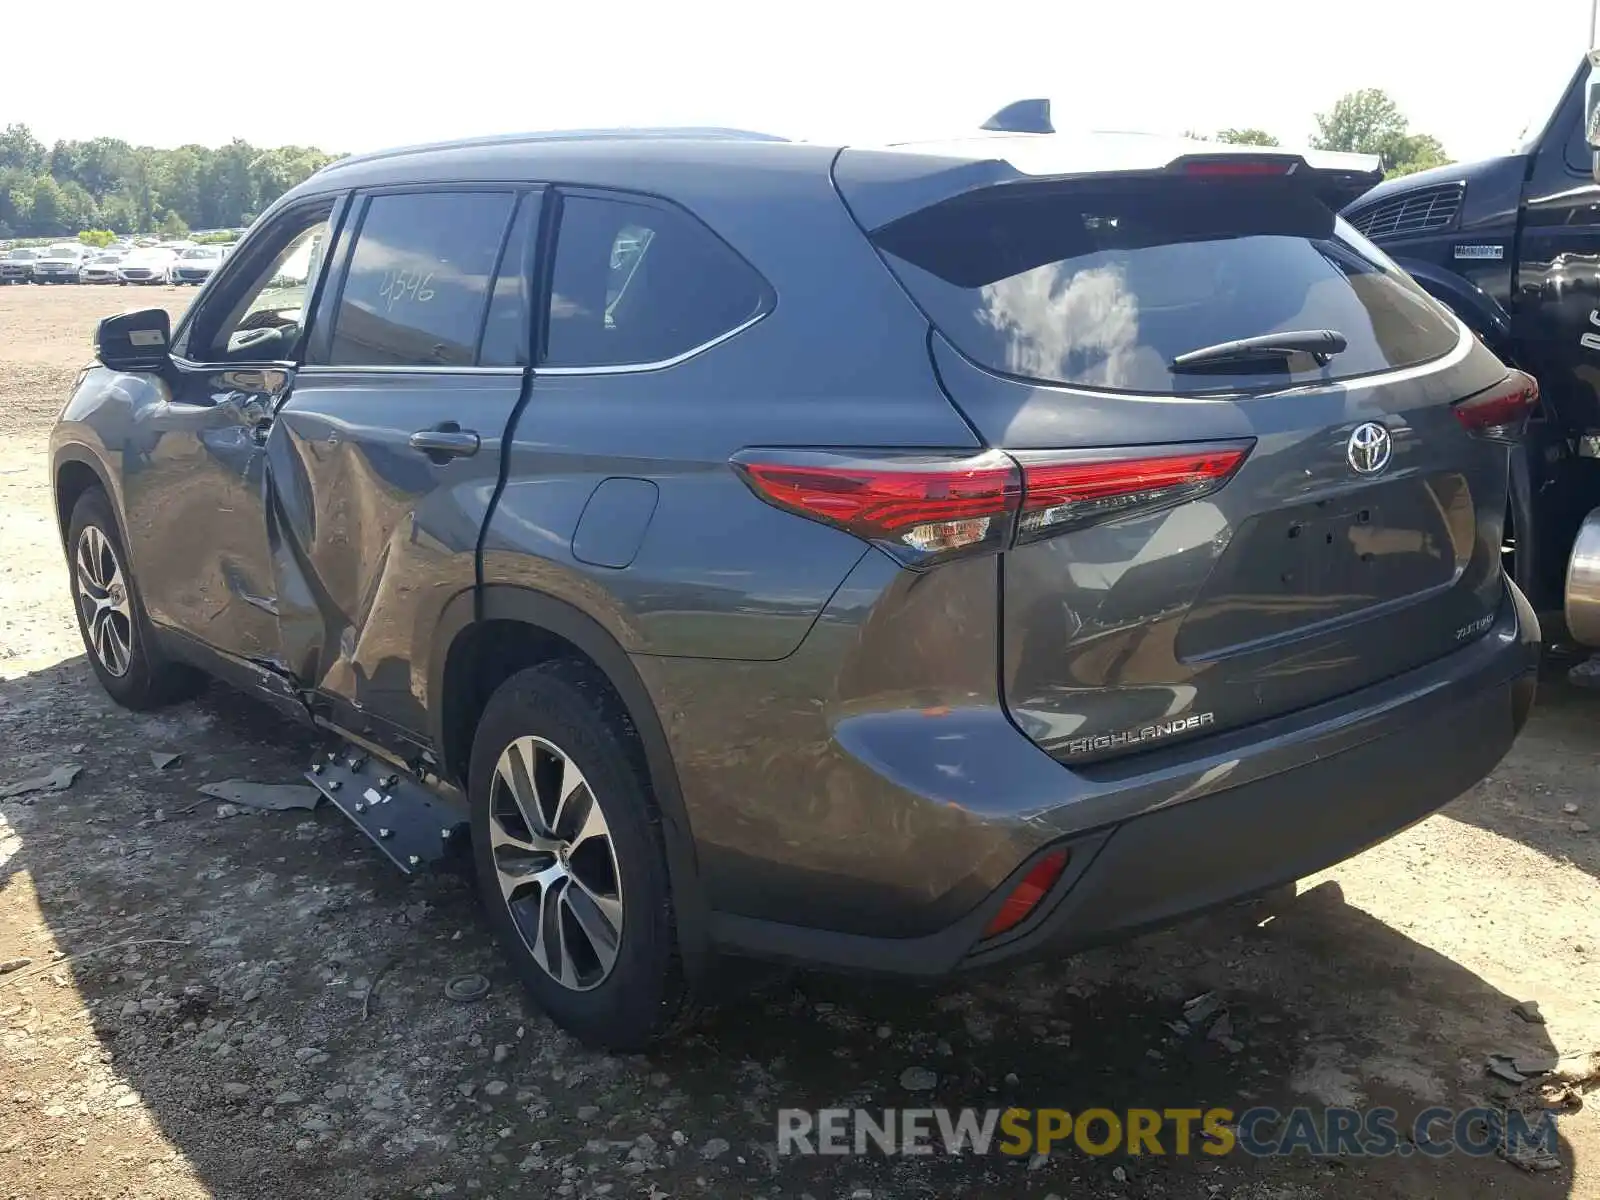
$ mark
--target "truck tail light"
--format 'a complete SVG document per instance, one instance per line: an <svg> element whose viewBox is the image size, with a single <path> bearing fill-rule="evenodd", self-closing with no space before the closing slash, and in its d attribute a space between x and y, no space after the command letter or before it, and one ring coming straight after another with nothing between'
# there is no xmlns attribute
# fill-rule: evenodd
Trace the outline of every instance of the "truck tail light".
<svg viewBox="0 0 1600 1200"><path fill-rule="evenodd" d="M1492 440L1514 442L1518 440L1539 399L1539 388L1535 379L1522 371L1513 369L1503 381L1493 387L1455 403L1452 410L1463 427L1476 436Z"/></svg>

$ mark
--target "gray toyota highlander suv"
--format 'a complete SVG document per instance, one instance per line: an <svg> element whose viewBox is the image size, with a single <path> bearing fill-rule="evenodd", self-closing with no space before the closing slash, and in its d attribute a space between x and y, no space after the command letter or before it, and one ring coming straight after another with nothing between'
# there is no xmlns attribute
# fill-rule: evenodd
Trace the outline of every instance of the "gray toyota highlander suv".
<svg viewBox="0 0 1600 1200"><path fill-rule="evenodd" d="M556 1021L595 1043L638 1047L674 1025L719 952L925 976L1073 949L1259 891L1334 863L1431 813L1483 777L1511 746L1532 701L1538 625L1499 561L1509 452L1538 394L1332 211L1371 180L1344 162L1142 139L1003 133L940 144L840 149L720 130L505 137L341 159L290 192L261 218L175 327L159 309L109 318L50 442L55 498L89 661L110 695L133 708L178 698L209 673L337 735L344 749L312 765L309 778L407 872L469 845L489 917L523 980Z"/></svg>

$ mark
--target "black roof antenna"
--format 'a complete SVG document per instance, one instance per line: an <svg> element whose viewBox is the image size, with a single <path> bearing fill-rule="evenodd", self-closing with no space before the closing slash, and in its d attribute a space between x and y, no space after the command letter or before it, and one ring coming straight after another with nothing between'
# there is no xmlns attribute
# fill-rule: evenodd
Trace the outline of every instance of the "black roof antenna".
<svg viewBox="0 0 1600 1200"><path fill-rule="evenodd" d="M1048 99L1037 98L1020 100L1007 105L994 114L980 127L985 130L998 132L1051 134L1055 132L1050 115L1050 103Z"/></svg>

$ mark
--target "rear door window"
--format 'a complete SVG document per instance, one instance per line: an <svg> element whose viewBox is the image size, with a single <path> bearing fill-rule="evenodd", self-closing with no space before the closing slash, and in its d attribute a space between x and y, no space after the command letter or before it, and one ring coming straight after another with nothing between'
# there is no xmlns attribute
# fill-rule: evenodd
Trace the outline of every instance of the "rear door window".
<svg viewBox="0 0 1600 1200"><path fill-rule="evenodd" d="M768 305L768 287L751 266L700 222L676 208L619 198L570 195L564 198L553 269L545 366L575 368L656 365L702 348L753 320Z"/></svg>
<svg viewBox="0 0 1600 1200"><path fill-rule="evenodd" d="M516 202L516 193L487 191L429 192L375 195L368 201L342 287L333 324L329 363L347 366L472 366L475 362L496 268Z"/></svg>
<svg viewBox="0 0 1600 1200"><path fill-rule="evenodd" d="M1163 179L1032 185L962 196L905 216L874 232L873 242L937 327L968 357L991 369L1030 380L1139 393L1174 394L1268 389L1294 383L1341 379L1414 365L1448 353L1459 339L1453 318L1313 197L1290 184ZM1267 370L1173 372L1171 360L1189 351L1257 335L1315 329L1337 330L1349 347L1322 366L1308 355L1293 355Z"/></svg>

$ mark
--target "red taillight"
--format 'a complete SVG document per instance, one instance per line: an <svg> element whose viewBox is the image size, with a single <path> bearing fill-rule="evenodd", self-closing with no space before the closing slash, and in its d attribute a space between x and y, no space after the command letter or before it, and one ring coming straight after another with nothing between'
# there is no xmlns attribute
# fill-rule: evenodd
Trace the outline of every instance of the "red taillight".
<svg viewBox="0 0 1600 1200"><path fill-rule="evenodd" d="M872 456L844 451L751 451L734 456L733 464L751 488L770 504L847 529L865 539L919 559L979 546L1008 544L1021 486L1017 465L1005 454L992 450L975 456L949 457L923 454Z"/></svg>
<svg viewBox="0 0 1600 1200"><path fill-rule="evenodd" d="M1292 174L1298 163L1290 160L1236 156L1225 156L1212 158L1192 158L1181 161L1180 171L1187 176L1237 178L1241 177L1284 176Z"/></svg>
<svg viewBox="0 0 1600 1200"><path fill-rule="evenodd" d="M1512 370L1505 380L1491 388L1456 403L1453 407L1454 415L1468 431L1478 436L1495 440L1513 441L1520 437L1525 424L1538 402L1539 390L1536 380L1522 371Z"/></svg>
<svg viewBox="0 0 1600 1200"><path fill-rule="evenodd" d="M776 507L843 528L916 565L957 552L1006 547L1108 518L1183 503L1222 486L1248 454L1250 442L1194 446L1143 447L1117 451L985 452L971 457L850 451L743 450L731 462L755 493Z"/></svg>
<svg viewBox="0 0 1600 1200"><path fill-rule="evenodd" d="M1249 452L1249 443L1187 448L1154 448L1135 457L1107 457L1105 452L1018 455L1023 467L1024 491L1018 534L1019 541L1050 535L1134 510L1162 507L1192 500L1218 488L1236 471Z"/></svg>
<svg viewBox="0 0 1600 1200"><path fill-rule="evenodd" d="M1070 858L1067 850L1054 850L1042 857L1027 873L1007 897L984 931L984 937L993 937L1018 925L1030 914L1061 877Z"/></svg>

